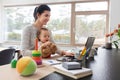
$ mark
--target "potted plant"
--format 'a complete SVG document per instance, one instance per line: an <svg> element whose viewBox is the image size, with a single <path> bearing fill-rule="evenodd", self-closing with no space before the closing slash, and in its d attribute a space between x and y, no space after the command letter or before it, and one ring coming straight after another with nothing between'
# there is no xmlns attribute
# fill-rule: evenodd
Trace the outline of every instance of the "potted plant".
<svg viewBox="0 0 120 80"><path fill-rule="evenodd" d="M109 36L110 42L108 43L106 43L106 48L112 48L112 44L114 44L117 50L119 48L118 44L119 46L120 36L120 24L118 24L118 28L117 29L113 29L115 30L111 32L112 33L106 34L107 39Z"/></svg>

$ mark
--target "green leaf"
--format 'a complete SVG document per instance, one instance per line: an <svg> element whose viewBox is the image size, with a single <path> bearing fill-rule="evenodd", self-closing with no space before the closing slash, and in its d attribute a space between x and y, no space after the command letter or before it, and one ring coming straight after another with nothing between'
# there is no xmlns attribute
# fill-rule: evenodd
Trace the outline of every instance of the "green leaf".
<svg viewBox="0 0 120 80"><path fill-rule="evenodd" d="M118 44L118 41L114 41L114 43Z"/></svg>
<svg viewBox="0 0 120 80"><path fill-rule="evenodd" d="M118 29L118 34L117 34L120 39L120 29Z"/></svg>
<svg viewBox="0 0 120 80"><path fill-rule="evenodd" d="M113 42L116 48L118 49L118 43L119 42L115 41Z"/></svg>

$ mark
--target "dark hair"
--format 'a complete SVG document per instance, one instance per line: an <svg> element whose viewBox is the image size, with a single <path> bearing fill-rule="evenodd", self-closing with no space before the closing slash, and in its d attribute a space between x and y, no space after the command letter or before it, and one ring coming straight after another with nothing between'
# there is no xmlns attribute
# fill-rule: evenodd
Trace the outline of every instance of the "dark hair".
<svg viewBox="0 0 120 80"><path fill-rule="evenodd" d="M43 4L37 7L35 7L33 15L35 20L37 20L37 13L42 14L45 10L50 11L51 11L50 7L45 4Z"/></svg>
<svg viewBox="0 0 120 80"><path fill-rule="evenodd" d="M38 7L35 7L33 15L35 20L37 20L37 11Z"/></svg>
<svg viewBox="0 0 120 80"><path fill-rule="evenodd" d="M48 31L48 29L44 27L42 28L38 31L37 32L37 37L40 42L39 35L40 35L42 31Z"/></svg>

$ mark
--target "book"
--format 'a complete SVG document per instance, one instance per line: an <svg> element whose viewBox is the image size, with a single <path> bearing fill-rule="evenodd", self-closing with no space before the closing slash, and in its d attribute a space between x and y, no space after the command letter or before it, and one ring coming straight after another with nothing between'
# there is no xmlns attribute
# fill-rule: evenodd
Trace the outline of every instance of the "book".
<svg viewBox="0 0 120 80"><path fill-rule="evenodd" d="M92 75L92 70L91 69L82 67L82 69L68 70L63 67L62 64L60 64L52 66L55 68L55 71L64 75L71 77L75 79L82 78L86 76Z"/></svg>

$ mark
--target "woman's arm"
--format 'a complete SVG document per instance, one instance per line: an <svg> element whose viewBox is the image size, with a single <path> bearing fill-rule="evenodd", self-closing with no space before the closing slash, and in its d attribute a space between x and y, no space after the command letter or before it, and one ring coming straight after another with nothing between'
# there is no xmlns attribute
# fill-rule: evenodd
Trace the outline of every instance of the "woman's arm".
<svg viewBox="0 0 120 80"><path fill-rule="evenodd" d="M30 31L29 27L26 27L23 29L21 42L22 54L26 56L31 56L32 50L30 50L30 46L31 36L31 29Z"/></svg>

